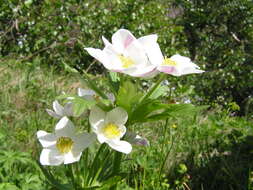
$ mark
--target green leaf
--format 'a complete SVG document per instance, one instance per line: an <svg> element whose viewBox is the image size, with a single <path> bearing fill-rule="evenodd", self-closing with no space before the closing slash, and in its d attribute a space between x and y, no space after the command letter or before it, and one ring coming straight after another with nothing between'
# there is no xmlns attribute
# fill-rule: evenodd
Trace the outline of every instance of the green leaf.
<svg viewBox="0 0 253 190"><path fill-rule="evenodd" d="M157 100L153 100L149 99L148 100L144 100L144 102L143 102L137 106L137 107L133 112L131 120L131 123L141 122L145 122L147 119L149 115L156 113L160 110L164 110L167 106L166 104L159 103L161 102Z"/></svg>
<svg viewBox="0 0 253 190"><path fill-rule="evenodd" d="M113 91L116 95L119 89L120 81L120 76L119 78L118 73L114 72L109 72L108 79L109 77L109 86L110 86L112 91Z"/></svg>
<svg viewBox="0 0 253 190"><path fill-rule="evenodd" d="M166 109L160 113L151 115L147 118L147 121L155 121L168 118L169 117L181 117L181 118L186 116L189 117L193 116L200 111L207 108L209 106L198 106L198 107L191 104L168 104L166 107Z"/></svg>
<svg viewBox="0 0 253 190"><path fill-rule="evenodd" d="M80 116L86 109L90 109L92 106L96 104L96 101L91 100L87 100L81 97L74 97L73 100L70 101L73 103L73 111L75 116Z"/></svg>
<svg viewBox="0 0 253 190"><path fill-rule="evenodd" d="M129 81L125 81L122 86L121 85L117 96L117 105L123 108L128 112L130 118L132 111L136 105L138 105L139 100L142 95L141 94L137 92L137 88L136 85L135 85Z"/></svg>
<svg viewBox="0 0 253 190"><path fill-rule="evenodd" d="M156 99L162 96L165 96L168 90L169 90L168 86L161 86L161 85L150 95L149 99Z"/></svg>

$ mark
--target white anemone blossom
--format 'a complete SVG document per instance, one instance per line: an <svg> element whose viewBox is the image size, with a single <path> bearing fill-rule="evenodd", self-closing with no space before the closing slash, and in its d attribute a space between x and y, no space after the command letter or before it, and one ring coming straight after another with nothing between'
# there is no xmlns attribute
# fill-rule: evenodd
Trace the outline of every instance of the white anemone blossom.
<svg viewBox="0 0 253 190"><path fill-rule="evenodd" d="M127 112L123 109L119 107L117 107L112 110L108 112L105 112L98 107L94 106L91 110L89 118L90 123L93 131L97 134L97 138L100 143L106 143L113 149L120 152L127 154L131 152L132 148L131 144L126 141L120 140L124 135L125 135L126 131L125 123L127 122L128 116Z"/></svg>
<svg viewBox="0 0 253 190"><path fill-rule="evenodd" d="M112 43L103 37L102 38L105 46L103 50L92 48L85 48L90 55L102 63L107 69L115 72L119 72L127 74L134 77L150 77L154 76L157 72L154 65L151 64L146 54L145 49L138 39L135 38L131 32L125 29L121 29L112 35Z"/></svg>
<svg viewBox="0 0 253 190"><path fill-rule="evenodd" d="M96 139L96 135L93 133L87 133L75 134L75 128L73 124L67 117L63 117L57 124L55 128L55 133L48 133L41 130L37 132L37 137L43 147L40 157L40 163L43 165L59 165L63 163L67 164L79 161L83 150L89 146Z"/></svg>
<svg viewBox="0 0 253 190"><path fill-rule="evenodd" d="M59 119L63 117L64 116L71 116L75 115L73 113L73 104L71 102L67 102L64 106L60 105L58 101L56 99L53 103L53 110L47 109L46 110L49 115L55 118Z"/></svg>
<svg viewBox="0 0 253 190"><path fill-rule="evenodd" d="M143 48L144 47L148 57L152 65L153 64L156 68L156 70L162 72L176 76L178 76L195 73L203 73L204 71L202 70L187 57L179 55L179 54L174 55L170 58L164 57L157 42L157 35L153 34L154 35L145 36L137 40L142 44Z"/></svg>
<svg viewBox="0 0 253 190"><path fill-rule="evenodd" d="M95 91L88 89L77 88L79 89L77 90L78 96L79 96L87 100L99 100L100 98L99 94L98 96L97 93ZM108 98L111 102L114 102L115 100L115 96L111 93L107 93L109 94L106 94Z"/></svg>

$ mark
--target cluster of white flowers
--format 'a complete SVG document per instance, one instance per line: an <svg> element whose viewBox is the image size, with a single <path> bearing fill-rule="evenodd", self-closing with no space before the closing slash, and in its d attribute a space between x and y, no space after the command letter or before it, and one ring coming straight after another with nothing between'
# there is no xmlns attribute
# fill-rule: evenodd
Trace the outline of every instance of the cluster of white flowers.
<svg viewBox="0 0 253 190"><path fill-rule="evenodd" d="M106 113L95 105L90 111L89 121L92 129L92 133L83 133L77 134L73 123L69 120L68 116L74 116L73 111L73 106L71 102L67 102L63 107L57 100L53 102L53 110L47 109L46 110L50 116L61 120L56 125L54 133L49 133L41 130L37 132L37 137L43 147L40 157L40 163L43 165L54 165L67 164L79 161L83 150L91 145L95 141L96 137L100 143L106 143L113 149L126 154L130 153L132 149L132 144L141 145L149 145L146 139L141 137L138 135L132 136L128 139L131 144L126 141L119 140L125 135L126 131L125 123L127 122L128 116L127 112L123 108L117 107ZM78 88L78 96L82 97L88 100L93 100L101 98L92 90ZM108 94L108 99L113 102L116 98L112 94Z"/></svg>
<svg viewBox="0 0 253 190"><path fill-rule="evenodd" d="M132 132L127 132L126 125L128 118L128 114L122 107L116 107L107 113L96 105L92 107L90 111L89 120L92 131L91 133L76 133L74 125L68 118L74 116L73 105L70 97L64 106L60 105L58 101L53 101L53 110L47 109L49 115L60 120L56 125L54 133L48 133L41 130L37 132L37 137L43 147L40 158L41 165L54 165L67 164L79 161L83 150L91 145L95 141L96 137L100 143L106 143L114 150L127 154L132 151L132 144L145 145L149 144L147 140ZM89 54L102 63L108 70L123 73L135 77L154 77L160 72L168 73L175 76L179 76L192 73L200 73L204 72L188 58L177 54L169 58L164 57L157 42L157 35L149 35L136 39L129 30L119 29L112 37L112 43L103 37L102 38L105 46L103 50L92 48L85 48ZM99 101L100 97L92 90L78 88L78 96L88 100L94 100ZM114 94L105 94L112 103L115 101ZM124 137L128 141L120 140Z"/></svg>
<svg viewBox="0 0 253 190"><path fill-rule="evenodd" d="M105 46L103 50L92 48L85 48L88 52L88 53L99 61L109 70L113 71L127 74L134 77L152 77L156 76L160 72L162 72L176 76L194 73L200 73L204 72L195 64L187 57L182 56L177 54L169 58L164 57L157 42L158 36L154 34L145 36L137 39L133 36L131 32L125 29L119 29L112 37L112 43L103 37L102 38Z"/></svg>

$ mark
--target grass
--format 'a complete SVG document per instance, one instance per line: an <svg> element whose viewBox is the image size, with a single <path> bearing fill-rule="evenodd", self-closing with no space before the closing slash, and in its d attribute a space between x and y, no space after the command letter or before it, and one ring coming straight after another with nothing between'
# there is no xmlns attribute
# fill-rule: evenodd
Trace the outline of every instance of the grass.
<svg viewBox="0 0 253 190"><path fill-rule="evenodd" d="M162 189L205 190L248 190L253 189L253 173L252 169L253 163L253 138L252 134L253 125L251 121L238 117L230 117L227 111L216 110L194 115L188 115L158 123L148 123L134 126L135 130L150 141L150 147L134 147L134 150L123 163L123 170L128 173L125 180L119 185L117 189L156 190ZM43 67L38 64L21 64L11 60L0 66L0 136L1 149L0 154L0 189L11 190L19 189L23 190L52 189L35 163L39 156L40 146L35 138L36 130L41 129L51 131L56 121L47 115L45 109L50 107L55 98L63 92L76 93L76 89L83 86L76 77L72 75L54 68ZM80 127L83 123L82 118L76 122Z"/></svg>

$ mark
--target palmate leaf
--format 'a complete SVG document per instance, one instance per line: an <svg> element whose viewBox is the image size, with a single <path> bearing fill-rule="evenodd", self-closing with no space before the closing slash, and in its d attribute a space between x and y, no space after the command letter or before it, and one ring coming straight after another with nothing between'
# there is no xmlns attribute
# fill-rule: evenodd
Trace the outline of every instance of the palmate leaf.
<svg viewBox="0 0 253 190"><path fill-rule="evenodd" d="M90 109L92 106L96 104L96 101L92 100L88 100L83 98L79 96L73 95L64 94L59 96L58 95L57 99L66 99L69 101L67 102L72 102L73 106L73 110L74 116L78 116L77 117L81 115L86 109Z"/></svg>
<svg viewBox="0 0 253 190"><path fill-rule="evenodd" d="M138 105L134 111L133 111L131 120L131 124L141 122L154 121L166 119L170 117L185 117L185 115L189 116L193 116L198 112L202 110L207 108L209 106L195 106L191 104L164 104L159 102L161 101L157 100L154 100L148 99Z"/></svg>
<svg viewBox="0 0 253 190"><path fill-rule="evenodd" d="M193 116L200 111L204 110L205 109L209 107L207 106L195 106L191 104L168 104L165 109L161 112L156 114L152 114L150 115L146 118L146 121L155 121L165 119L169 117L189 117Z"/></svg>
<svg viewBox="0 0 253 190"><path fill-rule="evenodd" d="M149 115L153 113L157 113L159 110L163 110L168 106L165 104L160 103L160 101L156 100L149 99L139 104L133 112L132 114L131 123L144 122L145 122Z"/></svg>
<svg viewBox="0 0 253 190"><path fill-rule="evenodd" d="M129 118L130 118L134 109L138 103L142 95L142 94L137 91L137 89L136 85L135 85L129 81L125 81L121 87L120 85L119 91L117 97L117 105L123 108L128 112Z"/></svg>
<svg viewBox="0 0 253 190"><path fill-rule="evenodd" d="M70 101L73 103L73 112L75 116L80 116L86 109L90 109L92 106L96 104L96 101L91 100L87 100L81 97L75 96L77 97L73 97L75 98Z"/></svg>

